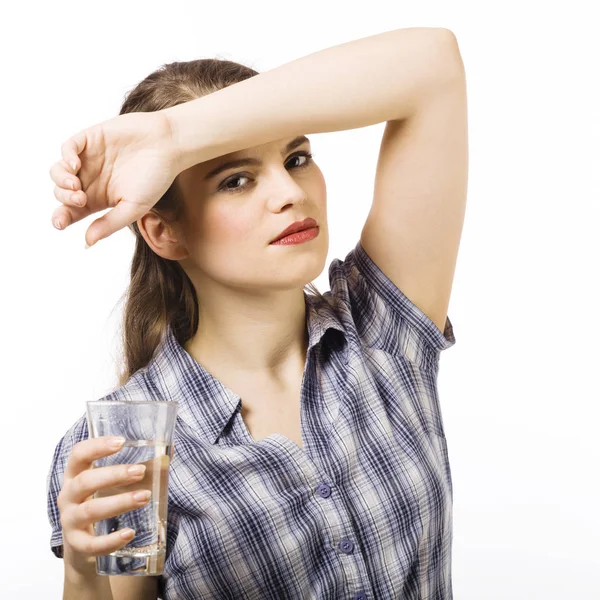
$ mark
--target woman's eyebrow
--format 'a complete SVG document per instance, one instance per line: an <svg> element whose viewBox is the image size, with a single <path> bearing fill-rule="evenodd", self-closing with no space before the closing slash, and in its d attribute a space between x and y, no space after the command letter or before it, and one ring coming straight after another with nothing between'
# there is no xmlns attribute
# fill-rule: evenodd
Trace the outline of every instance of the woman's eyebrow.
<svg viewBox="0 0 600 600"><path fill-rule="evenodd" d="M208 180L222 172L228 169L249 165L259 166L263 163L260 159L252 158L242 158L238 159L232 160L223 163L218 166L205 175L204 180ZM306 136L300 135L292 140L282 149L281 153L282 157L289 152L304 143L310 141Z"/></svg>

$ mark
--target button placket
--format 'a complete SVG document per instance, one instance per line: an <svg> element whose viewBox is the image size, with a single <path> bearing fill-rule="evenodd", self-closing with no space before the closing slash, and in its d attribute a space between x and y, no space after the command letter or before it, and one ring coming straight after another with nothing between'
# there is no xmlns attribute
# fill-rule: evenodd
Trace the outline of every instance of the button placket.
<svg viewBox="0 0 600 600"><path fill-rule="evenodd" d="M289 444L293 446L292 453L296 458L301 469L307 480L312 479L313 494L318 498L329 499L327 502L316 500L315 508L318 510L326 525L326 534L332 542L330 548L339 550L349 558L341 561L349 579L356 582L363 581L368 577L365 567L364 560L360 552L356 553L356 547L354 542L342 536L352 530L352 523L343 500L338 493L333 495L333 485L326 483L331 475L322 471L306 453L299 449L297 445ZM352 596L352 600L369 600L366 592L362 590ZM335 538L341 541L335 545Z"/></svg>

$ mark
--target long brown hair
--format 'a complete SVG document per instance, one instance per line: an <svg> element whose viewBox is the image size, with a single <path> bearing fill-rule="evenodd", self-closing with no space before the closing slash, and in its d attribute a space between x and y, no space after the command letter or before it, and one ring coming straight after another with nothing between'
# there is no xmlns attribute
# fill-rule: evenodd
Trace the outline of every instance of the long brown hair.
<svg viewBox="0 0 600 600"><path fill-rule="evenodd" d="M136 238L130 273L130 284L121 298L126 297L120 334L122 343L123 365L118 371L118 386L123 385L134 373L148 364L153 357L169 326L182 346L196 333L199 318L196 291L191 281L178 262L161 257L150 248L140 232L138 225L134 222L128 226ZM163 65L144 79L131 90L123 103L119 114L157 111L199 98L259 74L250 67L228 60L207 58L183 62L175 62ZM182 215L183 203L176 179L152 209L168 222L177 221ZM314 295L321 296L317 288L310 282L305 288Z"/></svg>

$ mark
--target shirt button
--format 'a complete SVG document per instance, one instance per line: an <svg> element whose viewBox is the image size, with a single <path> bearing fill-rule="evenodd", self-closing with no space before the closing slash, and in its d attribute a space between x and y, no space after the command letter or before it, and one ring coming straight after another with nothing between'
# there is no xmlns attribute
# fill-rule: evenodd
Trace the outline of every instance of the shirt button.
<svg viewBox="0 0 600 600"><path fill-rule="evenodd" d="M321 497L326 498L330 496L331 494L331 489L329 485L323 483L318 486L317 491L317 492Z"/></svg>
<svg viewBox="0 0 600 600"><path fill-rule="evenodd" d="M361 591L361 592L356 593L354 596L354 600L367 600L367 597L365 593Z"/></svg>
<svg viewBox="0 0 600 600"><path fill-rule="evenodd" d="M339 549L343 552L347 554L351 554L353 552L354 546L353 542L350 540L345 539L341 541L339 545Z"/></svg>

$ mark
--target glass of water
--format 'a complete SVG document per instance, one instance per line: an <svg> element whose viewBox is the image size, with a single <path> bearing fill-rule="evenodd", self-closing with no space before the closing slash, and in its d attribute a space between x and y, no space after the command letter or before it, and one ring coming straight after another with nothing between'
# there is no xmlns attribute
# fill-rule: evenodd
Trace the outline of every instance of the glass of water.
<svg viewBox="0 0 600 600"><path fill-rule="evenodd" d="M169 464L173 454L173 437L178 403L165 401L97 401L87 401L87 418L90 437L113 436L125 437L125 444L121 450L109 456L94 461L94 467L111 466L117 464L144 464L146 469L143 479L132 484L101 489L94 494L94 498L104 497L147 488L151 493L150 501L143 507L129 511L115 517L99 521L94 526L96 535L104 535L126 527L136 532L131 542L122 548L109 554L95 557L97 574L110 575L159 575L163 573L166 548L168 481Z"/></svg>

